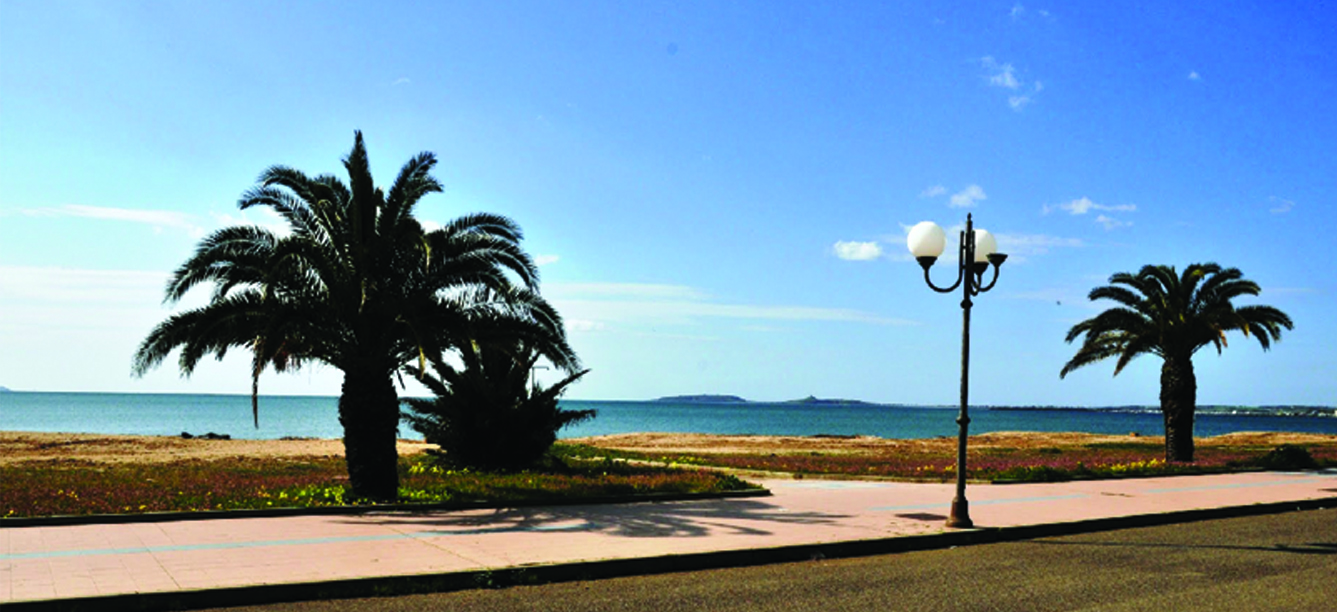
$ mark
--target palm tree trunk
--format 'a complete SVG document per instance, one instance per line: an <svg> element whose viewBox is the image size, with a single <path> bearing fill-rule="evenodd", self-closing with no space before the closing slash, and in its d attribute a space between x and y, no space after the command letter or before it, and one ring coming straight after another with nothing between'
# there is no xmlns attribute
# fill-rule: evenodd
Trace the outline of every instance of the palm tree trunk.
<svg viewBox="0 0 1337 612"><path fill-rule="evenodd" d="M1196 404L1196 379L1190 355L1165 356L1161 377L1161 391L1160 398L1165 427L1166 462L1194 462L1194 444L1193 433Z"/></svg>
<svg viewBox="0 0 1337 612"><path fill-rule="evenodd" d="M339 406L340 421L344 429L344 443L347 467L353 496L378 501L395 501L398 496L398 477L397 432L399 420L399 407L398 398L390 374L383 369L373 367L346 371Z"/></svg>

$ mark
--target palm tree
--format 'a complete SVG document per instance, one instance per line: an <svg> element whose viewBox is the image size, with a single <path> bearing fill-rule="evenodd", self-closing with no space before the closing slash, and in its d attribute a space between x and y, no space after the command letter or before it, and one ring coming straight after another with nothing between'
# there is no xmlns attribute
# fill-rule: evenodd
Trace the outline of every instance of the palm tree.
<svg viewBox="0 0 1337 612"><path fill-rule="evenodd" d="M411 365L405 369L435 393L434 399L406 399L412 412L404 415L410 426L422 434L428 443L437 444L443 452L441 458L453 465L486 469L515 470L535 465L546 455L563 427L594 417L595 410L563 410L557 400L568 386L583 376L588 370L574 373L546 389L531 380L531 373L540 356L526 341L504 340L473 342L459 351L462 367L453 367L436 358L431 359L437 377Z"/></svg>
<svg viewBox="0 0 1337 612"><path fill-rule="evenodd" d="M1260 305L1235 307L1230 300L1245 295L1259 295L1260 287L1235 268L1223 269L1215 263L1189 265L1180 275L1170 266L1145 266L1135 275L1120 272L1110 277L1111 285L1095 288L1089 293L1090 300L1109 299L1120 304L1071 327L1065 340L1070 343L1084 333L1083 345L1059 373L1061 378L1080 367L1116 356L1115 376L1135 357L1149 353L1163 358L1160 397L1166 436L1166 461L1194 461L1193 427L1197 387L1192 360L1194 353L1210 344L1220 352L1227 344L1226 332L1238 330L1257 339L1264 351L1281 338L1281 328L1294 329L1291 319L1279 309Z"/></svg>
<svg viewBox="0 0 1337 612"><path fill-rule="evenodd" d="M188 376L206 354L222 358L230 348L242 347L252 355L252 401L258 425L258 378L268 366L279 372L313 362L331 365L344 373L338 408L353 496L392 501L398 494L396 437L400 414L394 376L403 365L436 357L479 335L526 338L553 364L568 371L578 368L578 361L566 340L560 317L537 293L538 269L519 244L523 234L511 220L497 215L474 213L427 232L413 214L416 203L442 187L429 173L436 161L432 153L421 153L405 164L387 194L374 185L362 135L357 131L353 148L344 161L349 184L331 175L311 177L290 167L273 166L262 173L256 186L242 194L240 209L266 205L285 219L289 231L284 236L256 226L225 227L202 240L194 254L175 271L166 289L166 302L175 303L197 284L213 283L213 295L207 305L173 315L152 330L134 356L134 372L140 376L179 348L179 368Z"/></svg>

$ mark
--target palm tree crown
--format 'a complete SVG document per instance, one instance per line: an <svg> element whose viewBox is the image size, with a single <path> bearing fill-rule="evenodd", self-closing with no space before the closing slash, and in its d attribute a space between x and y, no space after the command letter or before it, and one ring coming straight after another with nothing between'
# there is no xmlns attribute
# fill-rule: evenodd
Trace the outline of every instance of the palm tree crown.
<svg viewBox="0 0 1337 612"><path fill-rule="evenodd" d="M1269 306L1256 305L1236 307L1230 301L1244 295L1255 296L1261 292L1257 283L1243 278L1239 270L1210 263L1190 265L1179 275L1173 267L1146 265L1137 274L1117 273L1110 278L1110 285L1092 289L1089 300L1109 299L1119 304L1071 327L1065 339L1070 343L1085 334L1081 347L1060 371L1060 378L1081 367L1110 358L1116 358L1115 376L1140 354L1154 354L1164 359L1161 398L1167 426L1167 459L1192 461L1192 416L1196 399L1196 386L1191 359L1198 350L1211 344L1220 353L1227 344L1227 332L1239 331L1256 339L1264 350L1270 349L1272 342L1280 340L1282 328L1293 329L1292 321L1284 312ZM1189 433L1186 441L1182 436L1185 424Z"/></svg>
<svg viewBox="0 0 1337 612"><path fill-rule="evenodd" d="M1217 263L1192 264L1179 276L1171 266L1144 266L1137 275L1119 272L1110 278L1111 285L1093 289L1088 296L1090 300L1109 299L1121 304L1073 326L1065 339L1070 343L1083 334L1087 336L1078 352L1061 370L1061 377L1080 367L1112 357L1118 357L1115 368L1116 375L1136 356L1147 353L1161 356L1191 354L1210 344L1220 352L1227 344L1226 332L1237 330L1255 338L1266 351L1272 342L1281 338L1281 328L1292 329L1294 324L1284 312L1269 306L1234 306L1230 300L1245 295L1257 296L1261 290L1255 282L1243 278L1237 268L1222 269Z"/></svg>
<svg viewBox="0 0 1337 612"><path fill-rule="evenodd" d="M470 214L428 232L413 214L423 196L442 189L429 172L437 161L431 153L421 153L404 165L388 193L374 186L362 134L357 131L353 149L344 160L348 184L331 175L310 176L291 168L275 165L262 173L256 186L243 194L239 208L266 206L285 219L286 234L255 226L227 227L205 238L191 257L175 271L167 286L166 301L174 303L197 285L213 283L209 304L170 316L149 334L135 355L134 371L141 375L179 348L179 369L188 376L206 354L222 358L231 347L242 347L251 351L253 403L260 375L267 366L279 372L316 361L338 368L345 374L340 413L354 494L378 498L394 497L396 489L394 442L399 416L393 377L401 366L447 352L471 337L494 334L524 337L557 366L572 371L580 365L566 339L559 314L537 294L538 271L520 245L520 228L504 216Z"/></svg>

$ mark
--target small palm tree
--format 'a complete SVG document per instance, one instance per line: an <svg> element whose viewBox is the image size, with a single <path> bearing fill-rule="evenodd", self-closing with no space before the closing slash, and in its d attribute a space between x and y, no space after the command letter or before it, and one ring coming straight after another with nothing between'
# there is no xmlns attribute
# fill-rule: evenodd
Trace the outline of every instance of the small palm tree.
<svg viewBox="0 0 1337 612"><path fill-rule="evenodd" d="M231 347L252 352L252 408L257 411L258 378L268 366L280 372L311 362L330 364L344 373L338 409L353 496L392 501L398 494L396 438L401 413L394 378L401 367L449 352L479 334L528 338L549 361L566 370L578 369L578 361L566 340L560 317L537 293L537 268L520 246L521 230L507 218L489 214L468 215L430 232L412 214L423 196L442 189L429 172L437 161L431 153L421 153L405 164L387 194L374 184L361 132L344 162L350 182L328 175L312 177L289 167L275 166L262 173L258 185L241 196L240 209L266 205L289 225L286 236L255 226L227 227L205 238L169 281L166 301L174 303L199 284L213 284L213 296L207 305L171 316L150 332L134 356L134 371L141 375L180 348L179 367L188 376L206 354L222 358Z"/></svg>
<svg viewBox="0 0 1337 612"><path fill-rule="evenodd" d="M1189 265L1180 275L1170 266L1145 266L1135 275L1120 272L1110 277L1110 285L1091 290L1089 300L1108 299L1120 304L1073 326L1065 337L1068 343L1085 334L1082 346L1060 371L1061 378L1080 367L1116 356L1115 376L1134 358L1143 354L1155 354L1163 359L1160 397L1166 436L1166 461L1192 462L1194 458L1193 428L1197 385L1191 357L1200 349L1211 344L1219 353L1227 344L1226 332L1237 330L1256 339L1265 351L1281 337L1281 328L1294 329L1291 319L1279 309L1262 305L1235 307L1230 300L1245 295L1259 295L1260 287L1252 281L1244 279L1238 268L1223 269L1215 263Z"/></svg>
<svg viewBox="0 0 1337 612"><path fill-rule="evenodd" d="M513 470L532 466L543 458L556 440L558 431L564 427L593 417L594 410L565 410L560 408L558 399L568 386L583 376L588 370L577 372L546 389L531 380L531 373L540 355L521 340L475 342L459 352L464 367L456 369L433 357L432 364L439 378L413 366L406 368L436 395L433 399L406 399L412 413L405 413L405 420L429 442L440 446L442 460L456 466L500 470Z"/></svg>

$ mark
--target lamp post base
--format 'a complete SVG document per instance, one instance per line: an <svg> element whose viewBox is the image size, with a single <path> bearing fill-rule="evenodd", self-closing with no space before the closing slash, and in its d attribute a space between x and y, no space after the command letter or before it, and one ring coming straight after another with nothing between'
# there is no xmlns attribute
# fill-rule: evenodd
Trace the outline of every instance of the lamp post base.
<svg viewBox="0 0 1337 612"><path fill-rule="evenodd" d="M962 498L954 498L952 502L949 517L945 525L950 528L973 528L973 522L970 518L968 512L968 501Z"/></svg>

